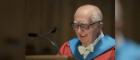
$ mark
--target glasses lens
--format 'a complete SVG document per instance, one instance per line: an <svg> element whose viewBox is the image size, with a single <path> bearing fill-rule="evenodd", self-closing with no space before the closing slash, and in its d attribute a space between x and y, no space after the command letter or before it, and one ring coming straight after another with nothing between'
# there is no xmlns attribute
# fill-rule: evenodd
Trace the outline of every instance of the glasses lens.
<svg viewBox="0 0 140 60"><path fill-rule="evenodd" d="M72 27L75 31L78 27L78 24L74 23L73 22Z"/></svg>
<svg viewBox="0 0 140 60"><path fill-rule="evenodd" d="M89 29L89 24L81 24L80 27L83 31L84 30Z"/></svg>
<svg viewBox="0 0 140 60"><path fill-rule="evenodd" d="M80 24L74 23L73 25L72 23L72 27L75 31L76 30L80 27L80 29L84 30L89 28L89 24Z"/></svg>

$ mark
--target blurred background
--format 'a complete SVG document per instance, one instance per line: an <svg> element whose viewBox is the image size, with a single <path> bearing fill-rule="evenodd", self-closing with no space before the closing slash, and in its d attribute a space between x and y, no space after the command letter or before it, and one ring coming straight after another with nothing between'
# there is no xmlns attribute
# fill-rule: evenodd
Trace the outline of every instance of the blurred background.
<svg viewBox="0 0 140 60"><path fill-rule="evenodd" d="M140 60L140 37L139 39L140 34L139 29L140 31L139 23L140 23L139 19L140 15L139 16L140 11L139 13L140 8L137 7L140 5L138 2L138 0L115 0L115 30L116 46L116 50L115 54L116 60Z"/></svg>
<svg viewBox="0 0 140 60"><path fill-rule="evenodd" d="M0 48L0 60L24 60L26 55L52 55L57 54L59 47L66 41L67 41L75 35L74 32L71 27L71 23L73 20L73 16L75 11L80 5L87 4L93 4L98 6L102 11L104 16L104 21L103 19L104 25L104 26L103 30L105 34L108 34L112 36L113 37L115 36L115 32L114 11L115 10L114 5L114 0L1 0L0 3ZM126 35L127 33L131 33L127 35L129 35L133 34L132 36L138 40L138 33L137 33L133 31L140 31L136 28L138 28L138 25L135 24L137 23L139 14L136 19L133 15L136 15L138 10L136 9L138 4L136 5L134 0L133 1L123 2L124 6L129 7L125 9L127 14L126 18L127 18L126 24L129 26L124 29L132 31L134 32L129 32L127 30ZM130 22L136 22L134 23L132 23L129 25ZM129 12L133 10L135 11L133 12ZM133 19L133 21L131 20L129 19ZM133 27L133 26L137 26L137 27ZM128 19L127 17L131 17L129 18ZM135 35L137 36L133 36L133 35Z"/></svg>
<svg viewBox="0 0 140 60"><path fill-rule="evenodd" d="M123 24L124 22L123 32L126 36L132 39L137 43L140 43L140 36L139 38L140 34L140 14L139 16L140 12L140 8L137 6L140 6L139 1L140 0L126 0L128 1L124 0L120 0L121 5L122 3L123 15Z"/></svg>

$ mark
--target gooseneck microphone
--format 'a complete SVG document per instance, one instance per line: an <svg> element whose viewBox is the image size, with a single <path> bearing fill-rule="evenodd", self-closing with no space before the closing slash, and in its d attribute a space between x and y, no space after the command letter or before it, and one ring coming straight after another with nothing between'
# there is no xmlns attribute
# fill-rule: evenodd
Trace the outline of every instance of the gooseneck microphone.
<svg viewBox="0 0 140 60"><path fill-rule="evenodd" d="M57 52L59 49L58 45L56 44L54 40L51 40L49 36L54 34L57 30L57 28L55 27L51 28L50 29L47 33L39 33L41 34L33 33L29 33L28 36L31 37L37 37L41 39L39 40L48 40L49 44L50 42L51 44L53 47L53 49L54 47Z"/></svg>

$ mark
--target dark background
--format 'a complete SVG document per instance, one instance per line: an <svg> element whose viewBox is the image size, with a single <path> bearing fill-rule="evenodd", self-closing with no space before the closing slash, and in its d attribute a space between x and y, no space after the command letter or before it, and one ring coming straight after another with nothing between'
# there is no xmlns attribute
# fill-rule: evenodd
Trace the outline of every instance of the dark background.
<svg viewBox="0 0 140 60"><path fill-rule="evenodd" d="M123 12L124 16L123 14L123 19L124 25L123 32L126 36L126 37L130 38L140 44L140 7L139 9L140 3L139 4L140 1L138 0L120 0L120 1L122 5Z"/></svg>

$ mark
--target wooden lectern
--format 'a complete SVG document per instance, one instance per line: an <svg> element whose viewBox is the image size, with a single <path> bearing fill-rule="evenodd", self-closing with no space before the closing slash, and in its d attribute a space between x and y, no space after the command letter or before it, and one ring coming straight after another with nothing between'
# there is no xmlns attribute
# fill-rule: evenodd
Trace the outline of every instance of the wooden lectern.
<svg viewBox="0 0 140 60"><path fill-rule="evenodd" d="M59 55L29 55L31 56L26 56L26 60L77 60L72 57L63 56Z"/></svg>

